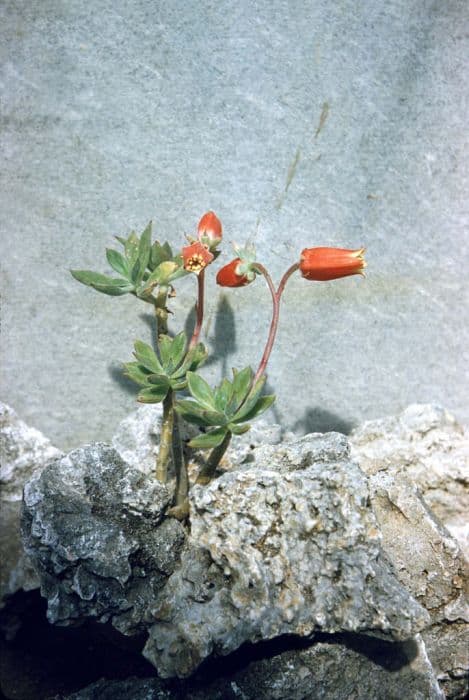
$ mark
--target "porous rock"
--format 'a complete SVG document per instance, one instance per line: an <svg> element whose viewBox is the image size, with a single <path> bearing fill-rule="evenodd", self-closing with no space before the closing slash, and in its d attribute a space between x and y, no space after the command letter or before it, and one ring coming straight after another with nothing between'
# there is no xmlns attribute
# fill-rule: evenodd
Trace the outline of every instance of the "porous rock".
<svg viewBox="0 0 469 700"><path fill-rule="evenodd" d="M61 454L42 433L20 420L14 410L0 402L0 580L0 609L4 605L6 597L22 589L31 590L38 587L39 581L23 550L20 534L20 517L22 493L25 482L35 474L40 473L47 463Z"/></svg>
<svg viewBox="0 0 469 700"><path fill-rule="evenodd" d="M384 471L407 477L419 490L432 511L458 541L465 554L469 559L469 522L467 516L469 509L469 438L466 431L449 412L440 406L429 404L412 404L398 415L365 422L350 435L353 457L357 459L365 473L372 475Z"/></svg>
<svg viewBox="0 0 469 700"><path fill-rule="evenodd" d="M125 463L113 448L99 443L80 448L55 461L26 485L24 493L23 531L25 547L40 577L42 595L48 599L48 617L51 622L66 625L89 616L103 622L111 619L115 627L125 634L133 634L145 628L149 608L175 566L185 538L182 526L173 519L162 519L171 497L166 487Z"/></svg>
<svg viewBox="0 0 469 700"><path fill-rule="evenodd" d="M152 611L156 623L151 627L144 653L163 677L190 675L199 664L211 654L226 655L245 642L270 639L283 634L308 635L317 630L329 632L346 631L385 635L394 640L408 639L429 623L428 615L397 580L380 546L380 534L370 507L367 480L362 471L349 459L347 439L342 435L331 433L326 435L314 434L292 442L257 448L255 463L224 474L207 487L194 487L191 492L191 536L189 545L183 552L180 565L171 576Z"/></svg>

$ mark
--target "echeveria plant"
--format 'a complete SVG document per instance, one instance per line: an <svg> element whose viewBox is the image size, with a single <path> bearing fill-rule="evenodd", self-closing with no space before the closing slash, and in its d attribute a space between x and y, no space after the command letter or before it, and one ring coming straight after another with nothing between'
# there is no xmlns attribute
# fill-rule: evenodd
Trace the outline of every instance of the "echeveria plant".
<svg viewBox="0 0 469 700"><path fill-rule="evenodd" d="M275 395L262 395L266 379L265 372L275 339L278 323L281 296L291 275L299 270L305 280L324 281L362 273L366 265L363 257L364 249L352 250L320 247L303 250L299 259L284 274L276 288L266 268L257 261L254 247L235 248L235 258L217 272L216 281L222 287L242 287L252 283L259 274L264 277L271 293L273 309L270 329L263 354L255 372L249 367L233 371L233 377L225 377L214 389L197 372L208 356L207 348L199 341L204 315L204 286L206 269L219 255L218 247L222 241L222 224L213 212L207 212L199 222L196 237L188 237L188 245L174 253L168 242L152 241L151 221L139 237L134 231L126 238L116 237L123 250L106 249L107 261L118 276L113 277L85 270L71 270L74 278L102 293L113 296L131 294L153 307L157 323L157 330L154 347L137 339L134 348L135 361L124 363L124 373L139 386L137 401L144 403L163 403L163 415L159 449L156 465L156 478L165 484L168 479L168 464L173 461L176 477L172 515L181 518L187 517L189 483L187 467L180 436L179 418L200 427L201 433L188 443L193 449L211 450L195 482L204 485L212 479L233 435L238 435L250 430L250 423L270 407L275 399ZM197 279L196 323L190 339L183 331L172 337L168 332L168 302L174 294L174 282L192 273Z"/></svg>

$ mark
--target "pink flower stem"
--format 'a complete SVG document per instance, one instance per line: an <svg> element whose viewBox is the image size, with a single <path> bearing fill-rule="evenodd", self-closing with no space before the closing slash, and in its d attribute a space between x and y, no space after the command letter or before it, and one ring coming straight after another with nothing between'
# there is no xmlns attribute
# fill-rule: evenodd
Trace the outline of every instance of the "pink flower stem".
<svg viewBox="0 0 469 700"><path fill-rule="evenodd" d="M197 345L202 326L204 313L204 279L205 271L204 269L197 275L198 293L198 297L196 307L196 322L192 337L189 343L188 350L190 350Z"/></svg>
<svg viewBox="0 0 469 700"><path fill-rule="evenodd" d="M281 296L290 277L299 267L299 263L295 263L286 271L281 280L277 290L275 288L269 273L263 265L256 263L255 267L257 271L264 276L272 296L273 310L273 314L268 337L265 347L263 355L253 380L252 387L263 374L268 363L275 339L279 320L280 302Z"/></svg>

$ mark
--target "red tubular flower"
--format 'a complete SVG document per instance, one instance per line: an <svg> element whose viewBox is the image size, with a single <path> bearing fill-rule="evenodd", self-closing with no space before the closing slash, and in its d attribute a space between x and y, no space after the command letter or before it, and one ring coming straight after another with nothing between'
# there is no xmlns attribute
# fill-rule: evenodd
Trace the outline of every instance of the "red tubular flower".
<svg viewBox="0 0 469 700"><path fill-rule="evenodd" d="M214 260L214 255L208 250L207 246L198 241L182 249L183 265L186 270L198 274L210 263Z"/></svg>
<svg viewBox="0 0 469 700"><path fill-rule="evenodd" d="M236 258L219 270L216 277L216 281L218 285L226 287L242 287L252 282L255 276L254 274L251 279L240 270L240 266L242 266L243 262L240 258Z"/></svg>
<svg viewBox="0 0 469 700"><path fill-rule="evenodd" d="M197 235L198 239L201 243L206 245L211 249L216 247L222 241L222 225L220 221L213 211L209 211L203 215L199 222Z"/></svg>
<svg viewBox="0 0 469 700"><path fill-rule="evenodd" d="M364 274L363 269L367 266L363 257L366 248L362 248L355 250L343 249L339 248L317 247L316 248L304 249L301 254L299 266L300 271L303 277L309 280L316 281L326 281L356 274Z"/></svg>

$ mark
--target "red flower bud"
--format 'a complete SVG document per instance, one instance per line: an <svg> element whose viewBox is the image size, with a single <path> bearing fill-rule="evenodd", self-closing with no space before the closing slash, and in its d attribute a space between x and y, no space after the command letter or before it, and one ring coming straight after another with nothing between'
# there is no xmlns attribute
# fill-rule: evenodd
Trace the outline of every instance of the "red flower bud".
<svg viewBox="0 0 469 700"><path fill-rule="evenodd" d="M214 212L210 211L203 215L198 224L198 232L197 236L199 241L206 245L211 249L216 247L222 241L222 224Z"/></svg>
<svg viewBox="0 0 469 700"><path fill-rule="evenodd" d="M236 258L219 270L216 277L216 281L218 285L226 287L242 287L252 282L255 276L254 274L250 280L245 274L239 274L239 268L243 261L239 258Z"/></svg>
<svg viewBox="0 0 469 700"><path fill-rule="evenodd" d="M204 245L200 242L196 242L182 249L183 265L186 270L198 274L214 259L214 255L209 251L206 245Z"/></svg>
<svg viewBox="0 0 469 700"><path fill-rule="evenodd" d="M303 277L309 280L316 281L326 281L356 274L364 274L362 270L366 267L366 263L363 257L365 250L364 248L353 250L337 248L317 247L316 248L304 249L301 254L299 266L300 271Z"/></svg>

